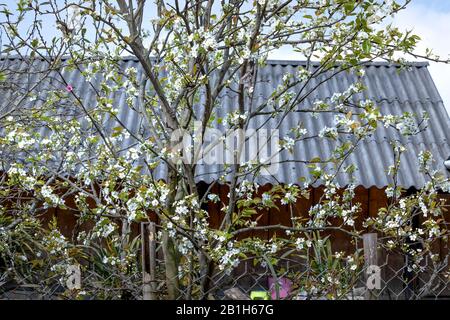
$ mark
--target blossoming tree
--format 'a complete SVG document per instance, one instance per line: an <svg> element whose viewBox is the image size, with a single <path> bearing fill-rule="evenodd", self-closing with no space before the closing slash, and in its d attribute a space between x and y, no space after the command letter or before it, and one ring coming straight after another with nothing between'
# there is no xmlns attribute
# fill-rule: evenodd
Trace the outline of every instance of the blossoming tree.
<svg viewBox="0 0 450 320"><path fill-rule="evenodd" d="M210 277L217 272L231 272L243 258L251 256L259 263L273 267L283 253L305 257L310 271L317 267L317 255L333 241L324 235L330 230L338 230L358 242L364 229L354 223L362 207L354 200L354 185L338 186L336 176L343 171L351 175L355 167L346 162L357 146L384 124L406 135L416 134L426 127L426 115L423 123L416 125L408 113L401 116L381 115L375 101L366 100L355 103L352 97L363 91L364 64L377 59L400 63L408 56L441 61L429 51L424 57L414 52L419 37L397 29L388 22L411 1L353 0L288 0L228 1L200 0L193 1L97 0L49 1L19 0L16 7L1 4L2 52L5 56L0 72L2 86L8 93L0 113L1 178L0 195L0 254L5 276L25 284L42 279L65 281L67 266L80 263L84 273L92 272L94 281L76 293L88 296L100 287L105 297L117 297L140 282L138 239L133 237L133 224L158 217L158 241L162 243L167 298L179 298L183 287L191 288L185 298L205 298L210 290ZM393 183L387 190L391 204L363 223L389 238L388 246L405 252L418 262L426 255L433 255L431 243L448 235L437 191L449 189L448 181L430 168L431 152L424 152L418 160L429 181L424 189L402 198L402 188ZM331 112L336 120L334 126L320 128L320 132L309 132L299 123L291 128L291 134L281 137L269 157L256 156L242 161L243 145L253 137L245 131L256 118L276 119L276 130L300 105L305 116ZM257 178L274 165L282 152L292 152L297 143L314 138L328 139L337 142L328 159L291 159L310 166L311 174L292 185L277 185L261 193ZM351 278L361 270L362 260L359 252L339 253L325 251L332 261L332 267L297 283L301 290L338 299L352 288ZM265 85L257 76L271 54L280 48L293 50L305 62L294 74L286 73L275 90L262 102L253 94ZM308 209L307 219L297 219L294 212L289 225L258 225L257 218L263 209L285 206L294 211L296 200L309 197L309 186L318 182L326 187L319 203ZM222 137L206 143L210 130L219 128L223 135L234 132L239 142L236 148L224 147L229 161L221 163L217 178L206 188L199 188L198 178L201 157L223 143ZM357 80L344 91L335 93L329 101L317 101L305 107L305 102L315 94L311 83L331 80L342 71L357 74ZM52 208L60 208L76 216L79 225L92 224L72 237L63 236L55 221L44 229L41 215ZM259 229L283 231L285 236L266 239L240 236ZM395 162L388 170L395 180L404 146L394 144ZM207 205L213 203L220 208L220 225L212 227ZM226 115L221 111L224 92L233 96L232 108ZM215 184L227 185L229 192L225 198L213 192ZM410 223L417 214L427 217L419 228L412 228ZM133 123L123 122L123 112L133 114ZM132 56L136 63L129 67L123 56ZM13 62L6 58L13 53L21 58ZM421 242L420 250L410 246L410 242ZM83 89L76 86L83 79Z"/></svg>

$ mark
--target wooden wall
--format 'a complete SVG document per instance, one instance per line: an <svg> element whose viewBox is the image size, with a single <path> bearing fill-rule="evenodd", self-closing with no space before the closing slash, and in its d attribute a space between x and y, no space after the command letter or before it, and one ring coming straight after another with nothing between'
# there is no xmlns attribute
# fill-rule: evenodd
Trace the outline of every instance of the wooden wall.
<svg viewBox="0 0 450 320"><path fill-rule="evenodd" d="M258 222L257 226L282 224L280 225L291 226L291 214L295 217L307 219L309 208L313 205L319 203L323 193L323 187L311 188L309 191L309 199L302 198L297 201L295 208L291 211L288 206L279 206L279 210L275 209L265 210L262 211L253 218ZM355 197L354 201L361 204L361 213L356 221L356 226L359 231L362 227L362 221L371 216L375 216L380 208L387 205L387 198L383 189L379 189L375 187L367 189L359 185L355 190ZM355 244L350 243L350 238L345 233L338 231L331 231L331 238L336 250L343 250L348 251L353 249ZM250 237L259 237L265 239L269 239L274 236L281 237L285 236L284 231L276 230L259 230L241 234L239 238ZM220 204L210 204L205 209L210 213L211 227L218 227L224 217L224 213L220 212ZM221 200L226 202L229 190L227 186L221 185L217 185L212 188L212 192L218 194ZM271 189L271 185L265 185L259 189L260 194ZM343 222L336 219L336 224Z"/></svg>
<svg viewBox="0 0 450 320"><path fill-rule="evenodd" d="M291 212L287 206L280 206L279 210L276 209L264 210L252 218L257 220L257 225L261 226L279 224L291 226L291 213L296 217L307 218L309 208L313 205L319 202L323 193L323 187L318 188L311 188L309 192L310 196L309 199L299 199L295 205L295 209ZM379 209L386 206L388 202L384 189L380 189L373 187L367 189L359 185L355 190L355 196L354 201L361 204L361 212L358 218L355 222L357 230L362 230L362 221L369 217L373 217L377 215ZM75 212L69 210L55 209L51 209L44 216L44 220L48 221L55 216L62 233L66 236L71 237L76 234L81 230L86 230L92 227L92 223L85 223L77 227L77 216ZM350 237L344 233L336 230L330 232L334 250L341 250L350 252L354 250L356 244L350 242ZM207 210L210 216L210 225L214 228L218 228L225 214L220 211L221 204L217 203L215 204L209 204L203 209ZM251 231L240 234L239 238L252 237L259 237L267 240L274 236L281 237L285 236L285 232L278 230L259 230L255 231ZM228 187L223 185L214 185L211 191L219 195L221 201L226 202L228 193ZM436 248L442 255L448 254L448 246L445 241L441 241ZM260 187L259 194L269 190L272 186L267 185ZM442 197L447 199L447 202L450 206L450 195L443 195ZM206 190L207 184L200 184L199 189ZM139 229L137 225L132 227L136 235ZM154 213L151 220L158 222ZM450 212L447 212L447 221L450 221ZM336 226L343 220L336 220ZM368 233L372 230L366 230Z"/></svg>

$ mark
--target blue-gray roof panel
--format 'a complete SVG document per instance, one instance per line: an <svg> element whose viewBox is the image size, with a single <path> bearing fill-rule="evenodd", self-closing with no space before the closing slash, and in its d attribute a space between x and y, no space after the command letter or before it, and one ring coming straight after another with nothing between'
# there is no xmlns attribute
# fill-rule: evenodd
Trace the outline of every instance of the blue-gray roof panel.
<svg viewBox="0 0 450 320"><path fill-rule="evenodd" d="M427 112L430 118L427 129L417 135L408 137L402 136L394 129L381 127L351 155L347 161L356 165L355 181L357 185L384 187L391 182L385 171L394 162L390 141L397 140L404 144L408 150L403 156L399 177L399 184L407 188L412 187L418 188L424 185L425 177L418 170L418 155L421 150L430 150L435 158L434 167L450 176L443 163L450 155L450 120L425 63L411 63L408 68L381 62L373 62L365 65L365 75L362 80L367 88L364 93L355 95L354 100L371 99L377 102L382 114L391 114L400 115L405 112L416 113L418 122L423 113ZM321 113L315 118L311 114L300 111L313 105L315 100L329 100L334 93L344 91L357 79L354 73L343 71L324 83L320 84L324 77L315 78L305 90L315 90L282 121L279 128L281 137L288 135L291 128L301 122L310 134L317 134L325 125L333 126L334 114ZM291 160L308 160L314 157L325 159L329 157L337 142L326 139L315 138L297 143L293 155L282 151L281 158L282 162L275 176L265 176L258 179L260 183L298 183L300 177L309 177L309 170L305 165ZM296 74L299 68L304 62L272 60L259 70L258 77L259 84L255 87L254 97L259 104L267 99L279 84L284 73ZM114 97L115 107L119 109L118 119L134 132L145 130L145 124L141 116L127 106L125 93L121 89ZM66 80L90 107L95 107L96 102L94 91L90 85L77 70L62 70L63 75ZM10 66L15 64L16 69L22 68L24 73L16 76L13 80L22 82L22 88L29 88L38 80L38 71L46 70L46 63L37 61L33 62L34 70L24 69L26 65L17 58L2 59L1 64ZM218 116L223 116L237 107L237 97L229 89L220 94L220 106L217 110ZM198 165L197 170L197 180L208 182L217 180L222 170L221 166ZM45 99L46 91L53 86L65 86L54 71L36 89L41 92L41 98ZM274 128L279 122L279 117L268 119L265 115L255 117L250 123L250 128ZM0 103L0 114L9 107L8 101L20 97L20 90L6 90ZM123 58L123 68L134 67L138 70L138 77L142 77L142 69L135 58ZM345 185L351 182L347 174L340 174L337 178L340 185ZM155 177L164 178L167 170L161 166ZM110 127L114 126L113 121L105 121L105 126ZM100 78L92 80L93 87L99 84ZM293 91L298 92L301 86L296 86Z"/></svg>

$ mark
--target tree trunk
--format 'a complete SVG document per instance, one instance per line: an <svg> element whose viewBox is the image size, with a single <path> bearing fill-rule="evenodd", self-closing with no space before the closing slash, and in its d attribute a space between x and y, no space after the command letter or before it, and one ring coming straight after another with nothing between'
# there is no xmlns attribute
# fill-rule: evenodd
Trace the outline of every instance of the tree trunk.
<svg viewBox="0 0 450 320"><path fill-rule="evenodd" d="M165 264L166 283L168 294L168 298L172 300L177 299L180 295L179 287L178 270L178 255L175 242L170 236L167 230L162 230L162 245ZM174 211L173 204L177 197L178 189L178 183L176 177L177 173L172 170L169 170L169 177L168 175L169 187L170 193L169 193L166 206L170 216L172 216Z"/></svg>
<svg viewBox="0 0 450 320"><path fill-rule="evenodd" d="M201 271L201 299L207 299L208 289L209 291L210 277L210 264L206 256L201 251L199 254L199 260Z"/></svg>
<svg viewBox="0 0 450 320"><path fill-rule="evenodd" d="M172 300L176 299L180 296L179 286L177 253L173 241L170 237L167 231L163 231L162 238L162 244L165 263L166 282L168 293L168 298Z"/></svg>

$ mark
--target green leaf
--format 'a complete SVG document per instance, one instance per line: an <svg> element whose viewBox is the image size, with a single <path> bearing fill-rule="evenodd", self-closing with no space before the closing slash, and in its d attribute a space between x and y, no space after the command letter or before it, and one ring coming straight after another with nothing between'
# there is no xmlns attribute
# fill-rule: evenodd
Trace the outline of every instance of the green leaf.
<svg viewBox="0 0 450 320"><path fill-rule="evenodd" d="M371 48L371 44L370 40L367 39L363 41L362 46L363 52L367 54L370 54Z"/></svg>
<svg viewBox="0 0 450 320"><path fill-rule="evenodd" d="M250 217L255 214L257 214L257 211L255 209L249 208L247 208L243 210L241 215L243 216L241 217L247 218L245 217Z"/></svg>
<svg viewBox="0 0 450 320"><path fill-rule="evenodd" d="M355 6L354 2L349 2L344 5L345 14L350 14L354 9L354 4Z"/></svg>

